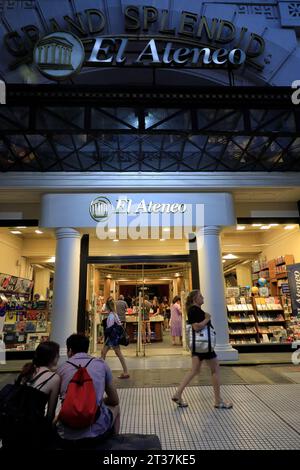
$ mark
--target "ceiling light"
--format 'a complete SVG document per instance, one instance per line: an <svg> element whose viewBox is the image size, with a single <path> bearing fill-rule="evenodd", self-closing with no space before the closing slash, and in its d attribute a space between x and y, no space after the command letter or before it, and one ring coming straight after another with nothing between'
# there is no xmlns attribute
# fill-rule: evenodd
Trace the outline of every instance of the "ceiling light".
<svg viewBox="0 0 300 470"><path fill-rule="evenodd" d="M163 228L163 232L170 232L170 228Z"/></svg>
<svg viewBox="0 0 300 470"><path fill-rule="evenodd" d="M286 225L284 228L284 229L289 230L295 228L295 226L293 225Z"/></svg>
<svg viewBox="0 0 300 470"><path fill-rule="evenodd" d="M163 238L161 238L160 241L165 241L165 239Z"/></svg>
<svg viewBox="0 0 300 470"><path fill-rule="evenodd" d="M239 230L243 230L247 227L243 225L242 225L238 225L236 229Z"/></svg>
<svg viewBox="0 0 300 470"><path fill-rule="evenodd" d="M252 227L260 227L263 225L261 224L252 224Z"/></svg>
<svg viewBox="0 0 300 470"><path fill-rule="evenodd" d="M238 256L237 256L233 254L228 254L223 256L223 260L229 260L238 259Z"/></svg>
<svg viewBox="0 0 300 470"><path fill-rule="evenodd" d="M271 228L270 225L264 225L259 228L262 230L267 230Z"/></svg>
<svg viewBox="0 0 300 470"><path fill-rule="evenodd" d="M272 224L274 223L268 225L271 227L275 227L280 225L277 223Z"/></svg>
<svg viewBox="0 0 300 470"><path fill-rule="evenodd" d="M113 242L119 242L119 240L118 239L114 239Z"/></svg>
<svg viewBox="0 0 300 470"><path fill-rule="evenodd" d="M269 244L252 244L252 246L258 247L265 246L269 246Z"/></svg>
<svg viewBox="0 0 300 470"><path fill-rule="evenodd" d="M25 229L28 227L24 226L17 226L16 229Z"/></svg>
<svg viewBox="0 0 300 470"><path fill-rule="evenodd" d="M222 263L225 263L227 261L224 259L223 258Z"/></svg>
<svg viewBox="0 0 300 470"><path fill-rule="evenodd" d="M47 260L47 263L54 263L55 261L55 257L54 256L50 258Z"/></svg>
<svg viewBox="0 0 300 470"><path fill-rule="evenodd" d="M11 230L11 233L14 234L22 234L22 232L18 230Z"/></svg>
<svg viewBox="0 0 300 470"><path fill-rule="evenodd" d="M110 227L109 232L116 233L117 229L115 228L111 228Z"/></svg>
<svg viewBox="0 0 300 470"><path fill-rule="evenodd" d="M43 232L39 230L35 230L35 233L38 234L43 234Z"/></svg>

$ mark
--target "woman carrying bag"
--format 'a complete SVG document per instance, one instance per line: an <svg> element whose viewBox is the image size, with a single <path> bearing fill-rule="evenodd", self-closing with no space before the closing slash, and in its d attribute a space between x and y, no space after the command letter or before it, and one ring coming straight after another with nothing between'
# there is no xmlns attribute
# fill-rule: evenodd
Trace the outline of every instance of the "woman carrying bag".
<svg viewBox="0 0 300 470"><path fill-rule="evenodd" d="M105 360L108 351L112 348L120 361L123 369L123 373L117 378L122 379L126 379L130 377L125 359L121 351L120 346L120 342L122 339L120 335L120 330L123 337L122 330L123 328L120 320L116 312L115 303L113 299L109 298L106 303L106 307L109 312L107 320L105 335L106 340L103 348L101 354L102 359Z"/></svg>
<svg viewBox="0 0 300 470"><path fill-rule="evenodd" d="M195 347L191 347L192 357L192 368L190 372L188 372L181 383L172 399L179 407L188 407L187 403L183 401L181 397L184 389L200 371L202 362L205 359L211 371L215 402L214 407L228 409L233 407L232 403L222 400L220 392L220 375L219 364L216 353L210 345L210 340L209 342L209 347L207 352L196 352ZM186 304L186 308L188 316L188 324L192 326L194 339L192 342L195 346L195 334L206 327L211 328L210 315L205 312L201 308L204 302L204 298L199 290L192 290L187 297Z"/></svg>

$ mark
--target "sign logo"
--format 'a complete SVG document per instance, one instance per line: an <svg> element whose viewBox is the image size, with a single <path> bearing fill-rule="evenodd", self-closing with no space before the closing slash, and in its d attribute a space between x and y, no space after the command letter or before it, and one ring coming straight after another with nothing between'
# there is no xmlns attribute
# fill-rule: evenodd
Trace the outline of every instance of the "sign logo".
<svg viewBox="0 0 300 470"><path fill-rule="evenodd" d="M35 46L33 56L36 64L40 72L48 78L56 80L68 79L74 74L80 71L85 58L85 52L81 40L73 34L64 32L55 32L43 37Z"/></svg>
<svg viewBox="0 0 300 470"><path fill-rule="evenodd" d="M93 219L97 222L105 222L109 217L112 212L113 208L111 203L108 198L104 197L98 197L92 201L90 205L90 214Z"/></svg>

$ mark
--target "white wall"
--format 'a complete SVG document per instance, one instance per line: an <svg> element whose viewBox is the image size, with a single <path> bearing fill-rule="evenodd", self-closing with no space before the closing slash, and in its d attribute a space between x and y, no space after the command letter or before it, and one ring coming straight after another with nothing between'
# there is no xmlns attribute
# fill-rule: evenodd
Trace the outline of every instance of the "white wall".
<svg viewBox="0 0 300 470"><path fill-rule="evenodd" d="M263 243L268 243L271 245L263 248L262 254L268 261L278 257L290 254L294 255L295 263L300 262L300 232L299 228L292 230L284 230L280 235L276 235L276 231L268 233L264 233L263 238Z"/></svg>
<svg viewBox="0 0 300 470"><path fill-rule="evenodd" d="M16 235L12 235L4 233L1 233L0 238L0 272L5 274L32 279L32 270L29 263L27 259L23 257L23 239Z"/></svg>

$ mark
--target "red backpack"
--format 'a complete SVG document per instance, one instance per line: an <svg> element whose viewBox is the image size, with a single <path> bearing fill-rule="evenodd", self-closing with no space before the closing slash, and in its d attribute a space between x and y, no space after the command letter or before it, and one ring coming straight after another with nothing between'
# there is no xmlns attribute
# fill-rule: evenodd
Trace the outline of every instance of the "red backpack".
<svg viewBox="0 0 300 470"><path fill-rule="evenodd" d="M77 370L69 384L67 390L58 418L61 423L71 428L78 429L86 428L94 423L100 415L100 408L97 404L96 394L93 381L87 370L87 367L94 358L91 358L85 366L77 365L69 361L66 361L77 369Z"/></svg>

